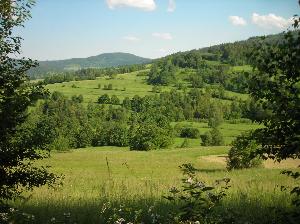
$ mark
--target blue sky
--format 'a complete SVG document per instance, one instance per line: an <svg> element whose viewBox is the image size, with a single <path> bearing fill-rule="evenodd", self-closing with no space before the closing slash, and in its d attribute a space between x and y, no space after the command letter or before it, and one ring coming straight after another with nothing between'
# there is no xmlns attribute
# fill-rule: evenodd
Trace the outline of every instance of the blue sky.
<svg viewBox="0 0 300 224"><path fill-rule="evenodd" d="M296 0L37 0L32 12L32 17L19 32L23 39L22 56L40 60L49 60L91 56L109 52L126 52L149 58L157 58L171 53L209 46L215 44L242 40L254 36L277 33L287 29L290 24L290 18L295 14L299 14L300 8Z"/></svg>

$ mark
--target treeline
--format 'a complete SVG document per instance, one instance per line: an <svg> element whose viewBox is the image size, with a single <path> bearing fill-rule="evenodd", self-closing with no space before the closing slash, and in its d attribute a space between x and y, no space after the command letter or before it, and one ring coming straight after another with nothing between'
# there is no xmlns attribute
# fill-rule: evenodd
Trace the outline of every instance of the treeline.
<svg viewBox="0 0 300 224"><path fill-rule="evenodd" d="M154 108L140 113L135 113L123 107L108 106L91 103L86 107L83 107L81 103L82 96L75 96L70 99L58 92L54 92L50 97L44 100L28 118L26 122L18 128L18 133L16 139L20 139L27 144L36 145L42 141L47 145L50 150L66 150L70 148L81 148L89 146L129 146L133 150L149 150L167 147L172 143L173 137L172 129L169 119L165 116L159 113L158 108Z"/></svg>
<svg viewBox="0 0 300 224"><path fill-rule="evenodd" d="M259 121L268 116L268 111L265 111L260 104L251 99L245 100L236 99L230 103L223 103L220 101L213 98L213 92L209 92L202 89L192 89L186 93L174 90L154 95L150 95L142 97L137 95L131 98L128 97L124 98L122 102L118 97L114 95L110 97L107 93L99 96L98 103L102 105L117 105L121 106L129 111L140 113L146 112L156 107L159 113L167 117L170 121L175 122L190 120L203 120L209 122L215 122L226 120L247 119L255 121ZM214 120L216 121L209 121Z"/></svg>
<svg viewBox="0 0 300 224"><path fill-rule="evenodd" d="M66 82L72 81L87 80L93 80L99 77L107 76L111 78L115 78L117 74L121 74L133 72L142 70L146 69L146 65L142 64L137 64L139 65L131 65L115 67L107 68L90 68L82 69L75 71L69 71L67 72L50 74L46 75L43 81L42 80L43 84L50 84Z"/></svg>
<svg viewBox="0 0 300 224"><path fill-rule="evenodd" d="M174 65L183 68L192 68L197 69L201 66L202 60L213 61L217 61L228 64L233 65L243 65L250 64L249 58L249 54L253 51L259 42L267 43L273 45L283 40L284 34L269 35L264 37L252 37L247 40L234 42L235 43L226 43L213 46L185 52L181 52L175 53L160 59L155 62L162 63L167 60L171 60Z"/></svg>
<svg viewBox="0 0 300 224"><path fill-rule="evenodd" d="M220 102L212 98L210 94L201 91L197 89L193 89L189 92L185 93L174 91L144 97L136 96L132 98L126 98L122 101L115 96L110 97L105 95L107 101L101 101L97 104L91 103L85 108L81 103L83 99L82 95L74 96L70 99L67 98L59 92L55 92L36 108L31 114L23 125L19 128L17 137L27 144L39 144L44 141L48 148L54 150L65 150L71 148L79 148L91 146L128 146L133 150L149 150L167 147L173 143L174 136L178 136L190 138L197 138L201 137L203 145L213 145L222 143L222 139L218 127L225 119L234 121L245 118L254 120L258 120L267 115L266 111L254 101L241 101L233 102L228 105ZM206 121L212 129L209 133L200 133L194 130L186 129L189 127L172 127L171 122L187 121L186 120ZM99 99L105 98L100 95Z"/></svg>
<svg viewBox="0 0 300 224"><path fill-rule="evenodd" d="M185 77L185 80L190 83L189 87L196 88L200 88L207 87L207 84L211 84L220 86L227 90L236 92L241 93L247 93L248 85L248 79L251 73L247 71L233 71L230 65L224 64L210 64L204 60L200 59L197 63L197 69L193 69L193 71L189 71L187 77ZM148 74L148 84L155 85L172 85L179 86L178 83L179 78L177 74L179 70L177 66L169 59L165 61L153 64Z"/></svg>

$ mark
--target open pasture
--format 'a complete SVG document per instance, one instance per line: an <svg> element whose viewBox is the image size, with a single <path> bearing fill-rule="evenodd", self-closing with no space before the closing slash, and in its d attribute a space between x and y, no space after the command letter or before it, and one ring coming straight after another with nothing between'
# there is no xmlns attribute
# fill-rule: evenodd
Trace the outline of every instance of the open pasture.
<svg viewBox="0 0 300 224"><path fill-rule="evenodd" d="M63 186L56 189L41 188L34 191L27 200L18 203L21 208L30 213L36 214L36 223L45 223L53 217L61 220L70 215L71 220L78 223L105 223L109 217L113 216L116 211L112 209L101 213L103 206L113 205L114 209L122 208L129 211L131 209L141 210L142 220L151 220L148 210L152 205L154 210L164 218L172 207L162 196L167 194L169 189L174 186L180 187L182 175L178 166L184 163L193 163L199 170L198 175L201 180L210 183L217 179L227 177L231 178L231 187L221 206L220 210L232 209L241 214L241 220L250 220L254 223L263 223L271 219L274 214L271 207L283 208L287 209L290 198L288 193L279 191L281 185L294 185L293 180L283 175L279 175L280 170L285 168L285 165L278 166L274 164L270 167L270 160L266 164L268 168L259 168L227 172L224 156L228 151L229 147L222 146L220 147L203 147L180 149L170 149L145 152L131 151L127 148L109 147L90 148L73 150L63 153L53 153L50 158L42 162L42 165L49 164L54 172L64 174ZM133 214L123 213L124 218L133 219ZM286 166L291 169L291 163L287 162Z"/></svg>

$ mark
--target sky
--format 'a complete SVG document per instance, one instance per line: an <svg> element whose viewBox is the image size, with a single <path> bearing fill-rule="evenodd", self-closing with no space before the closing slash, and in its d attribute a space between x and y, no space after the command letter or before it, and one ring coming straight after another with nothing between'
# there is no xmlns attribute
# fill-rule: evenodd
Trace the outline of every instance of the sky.
<svg viewBox="0 0 300 224"><path fill-rule="evenodd" d="M32 18L25 23L25 27L16 31L23 39L21 56L39 60L55 60L71 58L79 58L114 52L125 52L148 58L158 58L172 53L205 47L217 44L237 41L246 39L250 37L278 33L287 29L291 24L292 15L300 14L300 8L297 0L36 0L36 4L31 11Z"/></svg>

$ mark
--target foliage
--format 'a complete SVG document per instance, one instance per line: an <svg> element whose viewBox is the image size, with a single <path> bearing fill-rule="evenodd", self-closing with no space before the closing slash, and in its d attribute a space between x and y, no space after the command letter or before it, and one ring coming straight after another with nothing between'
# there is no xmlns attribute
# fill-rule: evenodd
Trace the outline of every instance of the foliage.
<svg viewBox="0 0 300 224"><path fill-rule="evenodd" d="M215 104L211 104L211 106L209 108L209 113L208 126L214 128L216 128L222 124L223 120L223 114L220 107L217 107L219 106Z"/></svg>
<svg viewBox="0 0 300 224"><path fill-rule="evenodd" d="M231 179L225 178L220 180L216 180L213 186L208 185L204 182L198 179L196 173L198 170L191 164L184 164L179 167L185 176L182 180L183 185L181 189L178 189L174 187L170 190L170 195L164 197L169 201L180 206L179 210L174 214L173 212L170 216L173 218L169 221L172 223L197 223L195 222L204 223L224 223L222 219L215 214L216 209L220 204L222 198L226 196L226 192L230 186L228 185Z"/></svg>
<svg viewBox="0 0 300 224"><path fill-rule="evenodd" d="M278 42L274 45L260 43L252 54L251 63L255 70L250 78L249 85L249 91L254 100L258 101L262 104L263 108L271 111L271 115L261 120L265 127L257 130L253 132L253 138L261 145L257 151L258 154L266 158L271 158L279 161L288 158L300 158L300 88L299 84L300 80L300 31L296 29L295 33L290 31L284 34L284 39ZM294 27L298 26L297 22Z"/></svg>
<svg viewBox="0 0 300 224"><path fill-rule="evenodd" d="M181 130L180 137L185 138L192 138L196 139L200 137L200 132L197 128L189 127L183 127Z"/></svg>
<svg viewBox="0 0 300 224"><path fill-rule="evenodd" d="M105 122L101 124L101 125L98 131L97 129L95 135L93 138L93 146L128 146L128 129L126 124L121 124L123 123L112 121L108 121L110 122Z"/></svg>
<svg viewBox="0 0 300 224"><path fill-rule="evenodd" d="M98 103L101 104L110 104L111 102L111 100L108 94L104 94L98 98Z"/></svg>
<svg viewBox="0 0 300 224"><path fill-rule="evenodd" d="M110 102L111 104L116 105L120 104L120 100L119 99L116 95L112 95Z"/></svg>
<svg viewBox="0 0 300 224"><path fill-rule="evenodd" d="M210 131L208 132L206 132L202 135L201 136L202 146L208 146L212 145L212 136Z"/></svg>
<svg viewBox="0 0 300 224"><path fill-rule="evenodd" d="M248 168L257 167L261 165L262 165L262 161L259 157L253 158L253 154L257 148L258 146L256 142L252 138L251 133L243 133L243 134L239 136L233 141L231 149L229 150L227 162L227 168L228 170L237 169Z"/></svg>
<svg viewBox="0 0 300 224"><path fill-rule="evenodd" d="M110 82L108 85L104 85L103 91L104 90L112 90L113 88L112 84Z"/></svg>
<svg viewBox="0 0 300 224"><path fill-rule="evenodd" d="M215 146L219 146L224 145L224 139L222 134L219 129L215 128L214 127L211 131L212 141L212 145Z"/></svg>
<svg viewBox="0 0 300 224"><path fill-rule="evenodd" d="M23 22L30 17L30 9L33 5L33 1L19 0L13 2L9 0L1 0L0 15L0 104L0 174L1 178L0 183L0 203L8 199L13 199L20 195L23 190L29 190L47 184L51 185L55 182L56 176L48 171L45 167L34 166L33 161L47 157L48 153L36 149L43 149L44 143L42 138L37 145L34 141L21 142L22 138L16 137L18 127L23 124L28 114L28 107L34 104L38 98L45 94L44 89L39 85L34 85L29 83L25 72L37 64L31 60L23 58L17 60L10 57L13 55L19 55L21 46L21 37L13 36L13 30L17 27L22 26Z"/></svg>
<svg viewBox="0 0 300 224"><path fill-rule="evenodd" d="M167 85L171 84L175 82L175 78L176 68L171 62L172 61L166 61L162 66L162 68L158 68L160 67L156 64L153 64L150 71L148 75L148 82L149 84L158 85Z"/></svg>
<svg viewBox="0 0 300 224"><path fill-rule="evenodd" d="M224 145L224 141L223 136L220 131L216 128L211 129L213 130L207 132L202 135L201 134L202 145L205 146L217 146Z"/></svg>
<svg viewBox="0 0 300 224"><path fill-rule="evenodd" d="M300 177L300 173L296 171L285 170L280 173L287 176L288 176L293 179L294 179L295 183L293 187L280 186L281 190L282 191L284 192L288 191L288 192L292 198L291 204L292 206L291 210L285 211L281 209L277 209L276 223L282 224L285 223L290 224L297 223L300 219L300 188L299 183Z"/></svg>
<svg viewBox="0 0 300 224"><path fill-rule="evenodd" d="M138 115L135 119L132 123L130 129L130 139L129 144L131 150L135 150L146 151L153 150L161 148L165 148L169 146L172 142L173 138L173 132L168 120L165 116L161 115L160 116L155 113L155 110L146 114Z"/></svg>

